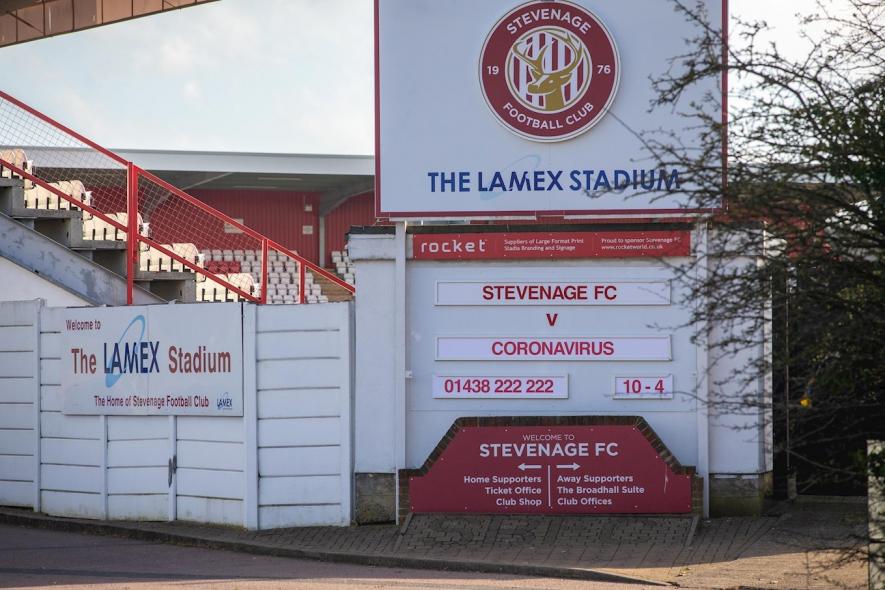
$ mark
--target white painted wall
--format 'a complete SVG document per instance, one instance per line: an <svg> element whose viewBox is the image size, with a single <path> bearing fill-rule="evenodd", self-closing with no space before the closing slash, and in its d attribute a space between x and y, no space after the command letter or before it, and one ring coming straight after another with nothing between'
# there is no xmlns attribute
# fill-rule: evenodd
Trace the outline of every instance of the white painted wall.
<svg viewBox="0 0 885 590"><path fill-rule="evenodd" d="M59 286L5 258L0 257L0 282L4 286L0 291L0 301L26 301L41 298L45 300L47 306L60 307L72 307L88 305L87 301Z"/></svg>
<svg viewBox="0 0 885 590"><path fill-rule="evenodd" d="M63 308L41 308L39 302L0 303L0 450L0 504L28 506L55 515L102 519L179 520L268 528L291 526L349 524L351 515L352 429L351 395L352 385L351 306L347 303L307 306L242 306L244 375L244 417L108 416L65 416L61 377ZM165 305L151 309L156 322L161 322ZM170 483L169 462L174 456L178 466Z"/></svg>
<svg viewBox="0 0 885 590"><path fill-rule="evenodd" d="M257 369L258 519L261 528L331 524L346 525L350 523L352 496L351 394L352 390L351 333L351 305L343 303L305 306L260 306L257 315Z"/></svg>
<svg viewBox="0 0 885 590"><path fill-rule="evenodd" d="M37 401L39 392L38 365L39 330L39 311L42 303L38 300L0 305L0 503L15 506L33 506L39 481L37 471L39 431Z"/></svg>
<svg viewBox="0 0 885 590"><path fill-rule="evenodd" d="M407 265L407 368L413 376L407 380L406 467L419 467L457 417L467 416L615 414L643 416L683 465L699 466L699 427L706 422L698 417L697 387L705 382L697 375L704 354L691 341L692 329L683 327L690 318L690 310L680 306L687 289L676 281L673 270L656 261L636 259L599 260L446 262L408 260ZM360 287L356 305L356 342L355 435L357 472L394 472L393 442L395 434L394 306L393 289L395 247L392 235L352 235L348 246ZM446 335L640 335L660 332L672 333L673 361L656 363L522 362L440 362L434 360L435 337ZM434 307L433 288L437 280L588 280L603 279L672 280L672 305L664 308L656 306L569 307ZM431 378L434 372L478 374L570 374L570 397L566 400L444 400L431 398ZM714 407L709 424L710 473L755 474L770 470L770 432L766 428L765 412L728 413ZM673 400L612 400L611 376L626 371L644 374L674 373L676 394ZM723 356L714 348L709 354L711 397L734 394L735 383L723 378L747 358ZM759 335L759 346L743 355L769 355L770 331ZM770 396L770 381L763 379L754 382L753 396ZM559 312L557 328L549 328L544 313ZM717 326L711 326L711 346L720 338Z"/></svg>
<svg viewBox="0 0 885 590"><path fill-rule="evenodd" d="M756 375L762 358L771 359L771 329L768 323L762 324L748 320L727 326L713 324L711 328L710 349L710 464L712 473L750 475L772 470L771 394L772 388L771 375ZM755 260L749 257L737 257L718 264L725 264L724 269L738 272L741 265L755 265ZM742 340L755 341L754 345L726 345L730 332L737 332ZM761 319L766 310L754 310ZM747 309L748 316L754 311Z"/></svg>
<svg viewBox="0 0 885 590"><path fill-rule="evenodd" d="M407 468L420 467L455 420L461 416L580 415L642 415L684 465L697 465L695 380L696 354L689 329L676 329L689 321L690 312L675 303L684 297L684 288L671 284L673 304L668 306L435 306L434 291L437 280L530 281L589 281L672 280L673 271L658 261L638 259L610 259L606 260L497 261L452 263L429 261L410 261L407 272L408 366L414 376L408 381L407 416ZM434 361L435 338L439 336L565 337L574 336L653 336L670 335L673 360L656 362L514 361ZM568 374L570 385L569 398L540 400L498 399L434 399L431 394L432 374L535 376ZM675 397L669 400L614 400L612 391L614 376L653 375L674 374ZM545 313L558 313L557 325L550 327Z"/></svg>
<svg viewBox="0 0 885 590"><path fill-rule="evenodd" d="M108 514L105 499L106 483L105 479L107 428L106 419L98 416L63 416L63 398L61 384L61 344L62 308L44 308L41 313L40 358L40 504L42 511L55 515L91 518L104 518Z"/></svg>
<svg viewBox="0 0 885 590"><path fill-rule="evenodd" d="M352 258L359 255L359 262L355 264L356 281L359 286L359 295L355 301L357 336L355 340L355 390L354 409L356 418L354 430L355 452L355 471L361 473L391 473L395 471L395 433L394 334L394 235L368 236L354 235L350 237L349 250Z"/></svg>
<svg viewBox="0 0 885 590"><path fill-rule="evenodd" d="M168 461L170 454L170 418L163 416L107 416L106 464L108 519L167 520L169 506Z"/></svg>
<svg viewBox="0 0 885 590"><path fill-rule="evenodd" d="M177 468L175 482L177 518L181 520L236 525L243 525L246 517L246 510L244 502L246 486L245 465L245 427L243 417L178 417L176 436ZM162 474L166 477L165 467Z"/></svg>

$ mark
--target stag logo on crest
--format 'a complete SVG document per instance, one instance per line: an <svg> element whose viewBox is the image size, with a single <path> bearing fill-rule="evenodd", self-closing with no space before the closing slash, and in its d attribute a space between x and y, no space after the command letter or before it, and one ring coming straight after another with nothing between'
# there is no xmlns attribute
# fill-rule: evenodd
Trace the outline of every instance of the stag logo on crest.
<svg viewBox="0 0 885 590"><path fill-rule="evenodd" d="M567 108L580 98L589 84L592 73L590 61L582 42L565 30L552 28L542 28L526 35L513 45L506 70L508 84L512 92L528 108L542 112L558 112Z"/></svg>
<svg viewBox="0 0 885 590"><path fill-rule="evenodd" d="M514 9L499 20L488 35L480 58L480 80L486 102L499 121L512 131L525 138L538 141L560 141L580 135L598 122L609 108L616 94L620 72L619 56L612 37L596 16L577 4L559 0L527 3Z"/></svg>

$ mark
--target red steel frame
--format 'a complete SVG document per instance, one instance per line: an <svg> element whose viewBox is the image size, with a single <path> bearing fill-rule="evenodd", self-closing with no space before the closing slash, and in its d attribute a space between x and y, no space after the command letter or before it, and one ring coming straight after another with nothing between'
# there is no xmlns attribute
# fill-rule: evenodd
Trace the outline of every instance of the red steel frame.
<svg viewBox="0 0 885 590"><path fill-rule="evenodd" d="M5 160L0 159L0 165L29 180L80 209L86 211L127 234L127 303L131 305L133 301L134 284L139 267L139 244L143 243L171 258L196 273L205 275L246 300L258 303L267 303L267 253L272 249L284 255L298 263L300 283L299 294L299 304L305 303L304 281L307 268L322 276L351 293L355 293L355 288L331 273L274 241L257 232L163 180L93 142L4 92L0 90L0 97L127 168L127 226L109 217L91 205L79 201L43 180ZM232 226L260 243L262 255L261 272L261 291L259 295L248 293L204 268L189 261L163 245L142 234L138 223L139 203L139 178L144 178L214 218Z"/></svg>

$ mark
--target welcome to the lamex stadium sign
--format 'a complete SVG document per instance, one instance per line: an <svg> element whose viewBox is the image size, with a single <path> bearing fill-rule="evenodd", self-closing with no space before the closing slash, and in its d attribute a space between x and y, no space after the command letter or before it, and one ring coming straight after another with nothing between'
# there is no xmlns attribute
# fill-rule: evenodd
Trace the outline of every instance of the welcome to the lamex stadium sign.
<svg viewBox="0 0 885 590"><path fill-rule="evenodd" d="M61 341L61 385L65 414L122 415L194 415L243 416L243 357L241 304L194 305L134 306L110 308L69 308L65 310Z"/></svg>

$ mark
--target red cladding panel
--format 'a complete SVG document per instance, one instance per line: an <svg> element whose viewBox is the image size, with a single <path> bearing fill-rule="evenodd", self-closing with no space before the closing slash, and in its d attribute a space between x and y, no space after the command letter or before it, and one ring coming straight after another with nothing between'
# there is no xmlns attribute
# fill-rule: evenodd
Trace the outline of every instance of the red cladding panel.
<svg viewBox="0 0 885 590"><path fill-rule="evenodd" d="M245 225L288 248L295 250L304 257L314 262L318 261L318 247L319 233L317 212L320 198L313 193L249 190L192 190L191 194L202 201L231 217L242 220ZM304 233L305 226L312 228L312 233ZM198 244L199 248L212 247Z"/></svg>
<svg viewBox="0 0 885 590"><path fill-rule="evenodd" d="M375 216L374 203L374 193L368 193L351 198L331 212L326 218L326 264L331 266L331 251L342 251L346 242L346 235L351 227L358 226L385 225L392 225L388 222L378 222Z"/></svg>

